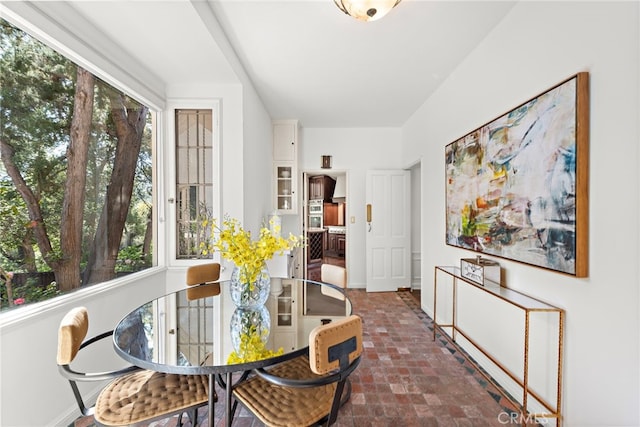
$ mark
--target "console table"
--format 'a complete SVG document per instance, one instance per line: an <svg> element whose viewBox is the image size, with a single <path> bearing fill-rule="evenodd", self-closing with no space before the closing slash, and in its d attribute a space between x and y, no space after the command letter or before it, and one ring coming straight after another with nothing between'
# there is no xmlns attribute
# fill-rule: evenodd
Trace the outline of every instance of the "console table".
<svg viewBox="0 0 640 427"><path fill-rule="evenodd" d="M522 392L521 400L514 398L471 357L466 352L462 352L465 358L510 401L520 410L519 422L523 424L536 424L536 418L556 419L556 426L560 427L561 419L561 391L563 348L564 310L511 289L489 281L481 285L462 277L460 268L448 266L436 266L434 276L434 298L433 303L434 341L438 328L446 339L455 343L461 337L491 362L512 380ZM493 339L500 343L488 351L488 343L481 343L471 335L485 335L485 340L487 333L478 333L482 319L471 318L469 314L462 311L468 308L470 303L474 305L473 312L485 309L490 323L496 334L505 333L501 340ZM531 334L533 315L544 327L535 327L536 339L547 334L546 343L552 343L552 350L544 348L542 359L556 359L537 368L535 378L530 370L530 355L534 349ZM444 321L439 324L437 315L438 301L438 281L440 275L448 279L448 287L441 291L448 291L451 305L445 307L448 312ZM499 346L506 354L516 346L522 346L521 367L514 369L512 353L510 366L500 361ZM499 308L504 304L507 311L516 314L523 323L521 328L522 336L514 332L514 323L505 322L493 308ZM544 373L556 390L550 390L548 382L541 392L534 390L538 384L532 385L532 378L538 379ZM509 346L506 340L516 344ZM459 317L464 317L464 322L460 321ZM492 307L481 306L483 303Z"/></svg>

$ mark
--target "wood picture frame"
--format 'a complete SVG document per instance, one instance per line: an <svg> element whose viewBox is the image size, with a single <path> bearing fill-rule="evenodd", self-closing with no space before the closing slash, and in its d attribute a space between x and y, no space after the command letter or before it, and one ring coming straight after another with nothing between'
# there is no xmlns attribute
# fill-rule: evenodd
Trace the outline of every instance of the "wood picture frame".
<svg viewBox="0 0 640 427"><path fill-rule="evenodd" d="M588 276L588 173L589 151L589 72L580 72L453 142L445 146L446 228L446 244L579 277Z"/></svg>

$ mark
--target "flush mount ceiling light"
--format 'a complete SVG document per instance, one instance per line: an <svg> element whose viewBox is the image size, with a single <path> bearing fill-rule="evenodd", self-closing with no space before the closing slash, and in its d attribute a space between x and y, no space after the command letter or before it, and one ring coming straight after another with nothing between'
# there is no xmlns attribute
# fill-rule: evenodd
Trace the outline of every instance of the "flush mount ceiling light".
<svg viewBox="0 0 640 427"><path fill-rule="evenodd" d="M338 8L346 14L356 19L364 21L373 21L382 18L402 0L334 0L334 2Z"/></svg>

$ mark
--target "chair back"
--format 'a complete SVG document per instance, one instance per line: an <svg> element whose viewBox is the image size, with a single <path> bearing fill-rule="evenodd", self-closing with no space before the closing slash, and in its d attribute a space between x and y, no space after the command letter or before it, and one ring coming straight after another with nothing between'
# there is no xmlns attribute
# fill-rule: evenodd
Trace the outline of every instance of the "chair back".
<svg viewBox="0 0 640 427"><path fill-rule="evenodd" d="M309 336L309 361L311 370L316 374L323 375L335 371L345 371L353 364L358 361L363 349L362 343L363 337L363 332L362 319L356 315L352 315L344 319L337 320L327 324L318 326L312 330Z"/></svg>
<svg viewBox="0 0 640 427"><path fill-rule="evenodd" d="M321 282L332 284L340 288L345 289L347 284L347 275L346 268L340 266L329 264L322 264L321 269ZM342 292L323 286L320 291L324 295L330 296L336 299L345 300L345 296Z"/></svg>
<svg viewBox="0 0 640 427"><path fill-rule="evenodd" d="M208 377L204 375L178 375L144 370L136 366L129 366L112 371L92 372L77 371L70 366L80 351L92 344L112 336L112 329L85 340L88 330L88 313L86 307L77 307L70 310L61 320L58 333L58 342L57 363L60 374L68 380L82 416L94 415L95 424L116 426L141 425L140 423L168 417L178 413L181 426L182 412L188 412L193 424L196 419L196 408L208 404ZM77 382L88 382L91 381L110 381L94 399L95 405L86 405Z"/></svg>
<svg viewBox="0 0 640 427"><path fill-rule="evenodd" d="M76 307L68 311L61 321L59 326L58 335L58 341L57 362L59 371L68 381L72 389L77 404L80 411L83 415L88 415L92 413L92 408L86 405L79 390L76 380L81 378L84 374L73 370L69 365L75 358L82 347L88 331L89 322L87 309L84 307Z"/></svg>
<svg viewBox="0 0 640 427"><path fill-rule="evenodd" d="M191 301L220 294L220 287L218 282L220 275L220 263L209 263L200 265L192 266L187 269L186 279L186 283L189 287L187 290L187 299Z"/></svg>
<svg viewBox="0 0 640 427"><path fill-rule="evenodd" d="M261 368L254 369L256 376L234 386L233 394L243 405L266 425L290 426L329 425L335 424L340 407L349 400L351 393L350 375L359 365L363 351L363 328L362 319L356 315L351 316L315 327L309 335L309 356L303 355L277 365L268 370Z"/></svg>
<svg viewBox="0 0 640 427"><path fill-rule="evenodd" d="M74 360L88 331L88 313L86 307L77 307L70 310L62 319L59 327L58 336L58 342L57 361L58 365L68 365Z"/></svg>
<svg viewBox="0 0 640 427"><path fill-rule="evenodd" d="M187 269L186 279L186 283L188 286L192 286L210 283L218 281L220 276L220 263L209 263L205 264L192 266Z"/></svg>

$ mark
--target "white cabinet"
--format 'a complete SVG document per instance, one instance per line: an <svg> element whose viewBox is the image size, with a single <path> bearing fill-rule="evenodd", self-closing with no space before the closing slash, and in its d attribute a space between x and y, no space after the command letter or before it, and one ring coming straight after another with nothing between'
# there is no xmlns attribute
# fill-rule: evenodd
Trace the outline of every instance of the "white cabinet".
<svg viewBox="0 0 640 427"><path fill-rule="evenodd" d="M294 120L273 121L273 161L284 161L297 162L298 129L298 122Z"/></svg>
<svg viewBox="0 0 640 427"><path fill-rule="evenodd" d="M290 278L291 263L293 258L290 250L287 250L282 253L277 253L270 259L266 261L267 269L268 267L269 274L272 280L272 285L271 289L273 290L279 287L274 285L279 278Z"/></svg>
<svg viewBox="0 0 640 427"><path fill-rule="evenodd" d="M296 291L298 289L291 280L282 279L282 291L277 295L270 297L271 308L272 324L271 334L272 338L272 349L277 350L281 347L286 351L295 349L297 344L298 310Z"/></svg>
<svg viewBox="0 0 640 427"><path fill-rule="evenodd" d="M277 351L281 348L283 348L285 352L293 350L297 347L296 343L297 341L295 332L275 332L273 339L273 351Z"/></svg>
<svg viewBox="0 0 640 427"><path fill-rule="evenodd" d="M299 256L302 251L298 248L293 248L295 249L283 251L283 254L278 253L274 254L273 258L266 261L267 266L271 279L271 291L279 292L281 282L277 279L287 279L297 277L297 273L299 269Z"/></svg>
<svg viewBox="0 0 640 427"><path fill-rule="evenodd" d="M297 178L298 162L298 121L294 120L279 120L273 122L273 167L274 173L273 177L274 183L274 208L282 215L298 213L298 182Z"/></svg>

